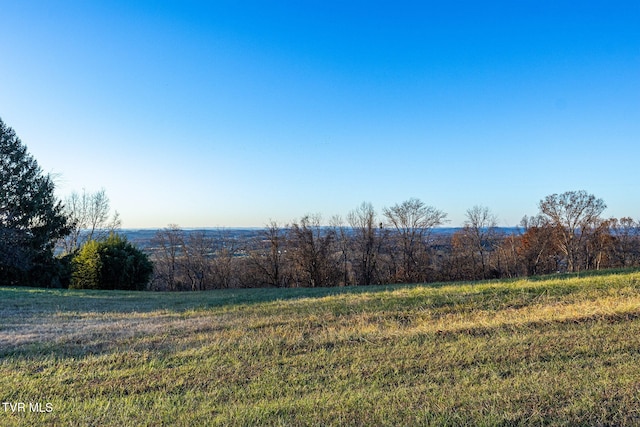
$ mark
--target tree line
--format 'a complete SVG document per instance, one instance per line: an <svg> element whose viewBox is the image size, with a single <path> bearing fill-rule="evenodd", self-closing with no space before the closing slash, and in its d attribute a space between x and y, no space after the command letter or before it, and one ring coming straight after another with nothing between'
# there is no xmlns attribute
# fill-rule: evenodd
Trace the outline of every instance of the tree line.
<svg viewBox="0 0 640 427"><path fill-rule="evenodd" d="M434 232L447 220L445 213L414 198L383 209L380 215L370 203L363 203L351 211L344 220L339 217L332 218L329 225L323 225L320 215L307 215L289 224L268 223L255 239L240 241L229 235L213 237L203 231L187 233L175 225L159 230L153 240L152 259L155 265L151 288L157 290L198 290L246 287L313 287L385 284L523 277L544 274L610 268L640 266L640 224L631 218L604 218L602 214L606 207L604 201L585 191L569 191L548 196L539 202L537 215L524 217L515 233L504 233L497 226L497 218L488 207L476 206L467 211L464 226L451 234Z"/></svg>
<svg viewBox="0 0 640 427"><path fill-rule="evenodd" d="M153 242L154 250L148 255L117 233L121 225L118 214L111 215L109 201L104 191L73 193L63 201L54 197L54 180L43 172L12 129L0 121L0 285L20 285L106 289L196 290L245 287L318 287L483 279L526 276L565 271L571 272L614 267L632 267L640 265L640 224L631 218L606 218L602 215L606 207L604 201L585 191L572 191L547 196L539 202L537 214L522 219L519 233L505 234L498 231L496 216L487 207L475 206L467 211L465 225L451 236L433 232L446 221L447 214L414 198L376 211L371 203L361 203L344 218L334 216L326 226L319 215L307 215L289 224L269 223L254 240L240 241L229 235L213 238L205 233L186 233L175 225L158 231Z"/></svg>

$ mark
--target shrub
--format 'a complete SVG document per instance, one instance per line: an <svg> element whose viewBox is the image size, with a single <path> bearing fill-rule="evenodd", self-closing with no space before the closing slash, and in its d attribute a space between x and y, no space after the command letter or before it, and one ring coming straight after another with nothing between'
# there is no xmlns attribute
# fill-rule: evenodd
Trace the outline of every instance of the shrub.
<svg viewBox="0 0 640 427"><path fill-rule="evenodd" d="M153 271L153 267L146 254L145 254L122 237L116 234L111 234L107 239L100 241L91 240L84 245L71 262L73 270L71 278L70 288L79 289L96 289L141 290L145 289Z"/></svg>

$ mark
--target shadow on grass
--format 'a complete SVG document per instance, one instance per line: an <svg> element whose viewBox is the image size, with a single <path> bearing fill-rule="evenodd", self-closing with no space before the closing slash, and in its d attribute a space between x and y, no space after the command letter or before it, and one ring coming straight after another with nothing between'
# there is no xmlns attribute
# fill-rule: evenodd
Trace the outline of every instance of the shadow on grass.
<svg viewBox="0 0 640 427"><path fill-rule="evenodd" d="M297 319L312 313L337 317L371 313L384 324L389 319L406 324L428 312L430 316L479 311L495 312L506 309L565 301L566 296L575 293L591 298L605 288L608 293L618 286L627 293L640 293L635 284L635 276L620 280L567 280L587 276L574 273L521 280L514 286L509 286L514 280L471 283L467 282L334 288L260 289L241 289L178 293L12 288L0 288L0 343L0 357L78 357L130 350L161 352L172 350L171 343L176 336L187 336L191 333L215 334L219 329L227 327L222 319L229 315L242 323L245 315L269 317L273 315ZM568 323L597 321L616 322L636 320L637 315L631 312L630 317L588 318L571 319ZM466 331L448 331L455 336L460 334L475 335L491 334L493 330L473 327ZM604 272L590 272L589 277L614 276L633 273L638 270L616 270ZM545 323L532 325L516 327L544 327ZM286 301L296 301L296 304L278 304ZM360 298L349 298L363 294L367 295ZM446 285L452 289L439 289Z"/></svg>
<svg viewBox="0 0 640 427"><path fill-rule="evenodd" d="M550 275L508 279L471 282L446 282L317 288L274 288L228 289L193 292L154 292L45 289L24 287L0 288L0 321L7 316L33 315L39 313L77 312L90 313L121 313L165 311L180 312L224 307L228 308L281 301L305 299L315 299L333 296L383 293L406 289L414 289L419 287L437 289L445 287L496 285L518 282L524 280L530 282L539 282L550 281L550 288L554 289L553 294L566 294L573 291L573 287L560 287L552 281L626 274L640 271L639 269L617 269L571 273L563 273ZM534 288L520 287L517 292L540 293L540 288L537 284ZM486 289L480 292L495 295L496 289ZM501 293L506 294L516 291L504 288Z"/></svg>
<svg viewBox="0 0 640 427"><path fill-rule="evenodd" d="M547 275L533 276L525 278L530 281L540 281L557 279L562 280L578 278L599 277L620 274L627 274L640 271L638 268L618 268L616 269L588 270L577 272L572 272L556 273Z"/></svg>
<svg viewBox="0 0 640 427"><path fill-rule="evenodd" d="M45 289L24 287L0 288L0 320L8 311L15 316L21 313L49 313L64 312L127 313L136 312L140 313L166 310L176 312L224 307L243 306L287 300L321 298L330 296L382 292L425 285L414 284L410 285L386 285L363 287L305 288L269 288L247 289L230 289L190 292L154 292Z"/></svg>

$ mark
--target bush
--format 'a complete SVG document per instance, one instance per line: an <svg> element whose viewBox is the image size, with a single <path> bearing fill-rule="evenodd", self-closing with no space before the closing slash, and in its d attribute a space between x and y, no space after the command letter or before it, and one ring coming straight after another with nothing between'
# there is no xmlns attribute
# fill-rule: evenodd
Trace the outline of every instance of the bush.
<svg viewBox="0 0 640 427"><path fill-rule="evenodd" d="M73 259L70 288L77 289L136 290L145 290L152 273L153 267L146 254L145 254L122 237L116 234L111 234L107 239L100 241L91 240L84 245Z"/></svg>

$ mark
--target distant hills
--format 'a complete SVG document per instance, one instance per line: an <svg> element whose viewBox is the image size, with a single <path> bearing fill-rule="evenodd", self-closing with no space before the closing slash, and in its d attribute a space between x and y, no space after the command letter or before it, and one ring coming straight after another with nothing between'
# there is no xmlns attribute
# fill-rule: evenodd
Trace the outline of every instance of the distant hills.
<svg viewBox="0 0 640 427"><path fill-rule="evenodd" d="M187 237L192 233L197 233L204 232L210 238L230 239L238 241L243 241L263 235L264 228L260 227L231 227L229 228L182 228L181 230ZM126 229L120 229L119 233L125 236L132 243L143 249L151 247L153 239L162 228L136 228ZM432 234L444 236L451 235L463 228L461 227L437 227L432 230ZM517 234L523 231L521 227L495 227L498 232L506 235Z"/></svg>

